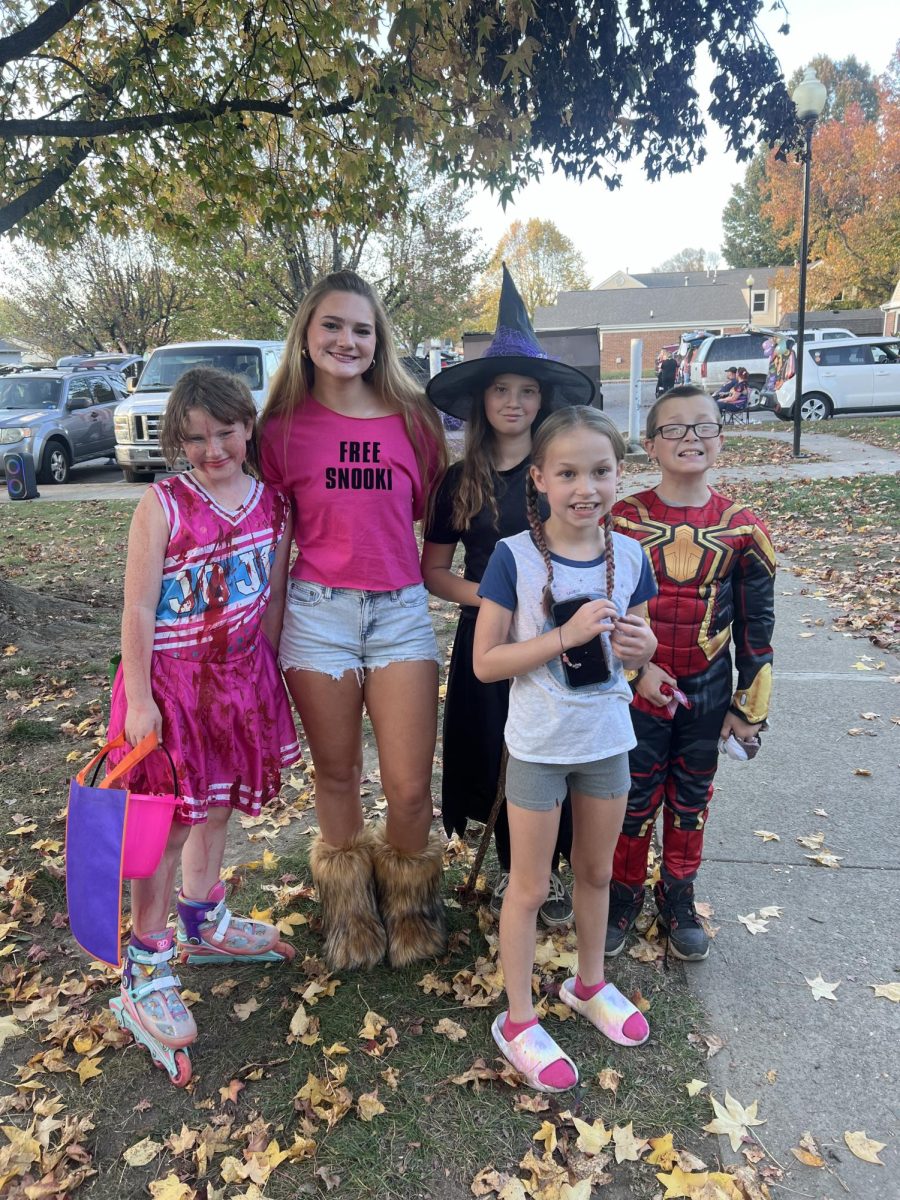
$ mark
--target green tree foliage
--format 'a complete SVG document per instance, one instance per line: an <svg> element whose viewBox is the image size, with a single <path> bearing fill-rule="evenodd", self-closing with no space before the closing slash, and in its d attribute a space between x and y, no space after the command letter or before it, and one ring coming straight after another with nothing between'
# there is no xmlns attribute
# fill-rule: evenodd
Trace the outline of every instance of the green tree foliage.
<svg viewBox="0 0 900 1200"><path fill-rule="evenodd" d="M569 237L562 233L553 222L533 218L526 223L514 221L498 243L486 267L473 298L473 308L477 329L492 330L496 323L504 262L510 271L527 310L532 318L537 307L555 303L559 290L581 290L591 288L583 256Z"/></svg>
<svg viewBox="0 0 900 1200"><path fill-rule="evenodd" d="M340 180L354 210L333 220L336 225L374 205L390 209L394 166L411 147L426 154L430 171L490 185L507 199L521 182L540 174L541 153L572 178L597 176L618 187L621 164L638 158L650 178L685 169L702 158L707 125L694 82L698 46L706 45L715 68L709 114L743 157L761 137L774 141L792 132L793 115L775 55L753 23L763 0L679 0L663 5L521 0L387 0L340 0L302 5L283 0L126 0L111 5L83 0L6 0L5 36L0 37L0 233L15 228L53 244L75 236L95 219L107 231L120 229L120 212L140 196L156 224L186 222L172 198L185 179L198 191L191 223L237 227L246 204L258 207L264 227L317 216L330 221L329 199ZM295 211L279 185L277 152L286 138L303 154L303 213Z"/></svg>
<svg viewBox="0 0 900 1200"><path fill-rule="evenodd" d="M735 268L758 266L788 265L795 260L795 251L789 246L783 245L770 220L762 212L767 166L767 151L761 150L746 169L743 183L735 185L722 214L723 239L722 252L728 265Z"/></svg>
<svg viewBox="0 0 900 1200"><path fill-rule="evenodd" d="M52 357L71 352L126 351L138 353L173 339L195 303L191 282L180 275L160 244L150 236L119 238L89 232L74 246L63 251L47 249L39 245L19 245L8 274L4 331L42 349Z"/></svg>
<svg viewBox="0 0 900 1200"><path fill-rule="evenodd" d="M743 182L735 185L721 217L724 235L722 250L726 262L732 267L789 265L795 261L800 227L792 243L785 239L785 230L777 234L763 208L770 186L768 162L771 143L758 151L747 168ZM843 120L849 105L858 104L866 120L871 121L876 118L879 106L879 87L868 65L859 63L853 55L837 62L825 55L817 55L809 63L828 90L828 97L821 121ZM803 77L806 67L796 70L787 86L791 94Z"/></svg>

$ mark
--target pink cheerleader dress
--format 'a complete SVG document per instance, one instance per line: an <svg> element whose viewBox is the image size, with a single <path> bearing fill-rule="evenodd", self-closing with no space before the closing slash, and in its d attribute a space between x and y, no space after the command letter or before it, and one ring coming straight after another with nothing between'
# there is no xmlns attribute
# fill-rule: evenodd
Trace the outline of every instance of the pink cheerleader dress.
<svg viewBox="0 0 900 1200"><path fill-rule="evenodd" d="M203 822L209 806L230 807L253 816L280 791L281 770L299 760L300 752L289 702L274 651L260 627L270 597L269 571L287 520L288 503L278 491L250 477L246 500L234 512L222 507L188 473L170 477L151 486L170 527L156 618L150 673L152 695L162 715L163 742L176 763L182 797L175 818L187 824ZM171 793L171 776L163 755L151 755L131 771L128 786L138 792ZM113 684L109 730L110 740L124 729L127 705L121 665ZM120 750L109 754L110 767L126 752Z"/></svg>

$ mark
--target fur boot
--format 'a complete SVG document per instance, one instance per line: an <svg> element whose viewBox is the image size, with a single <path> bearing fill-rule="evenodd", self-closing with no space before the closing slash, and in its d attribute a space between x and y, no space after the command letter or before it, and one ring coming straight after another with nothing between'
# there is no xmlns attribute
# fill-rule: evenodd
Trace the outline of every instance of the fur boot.
<svg viewBox="0 0 900 1200"><path fill-rule="evenodd" d="M394 967L404 967L419 960L437 957L444 952L446 945L446 923L442 893L442 849L439 837L432 832L425 848L418 852L405 852L394 847L386 840L385 826L382 822L375 830L376 846L373 859L379 907L387 934L389 962Z"/></svg>
<svg viewBox="0 0 900 1200"><path fill-rule="evenodd" d="M318 835L310 851L310 867L320 903L325 941L323 954L331 971L373 967L385 957L386 935L377 907L373 869L374 837L371 829L366 825L347 847L336 847L327 843Z"/></svg>

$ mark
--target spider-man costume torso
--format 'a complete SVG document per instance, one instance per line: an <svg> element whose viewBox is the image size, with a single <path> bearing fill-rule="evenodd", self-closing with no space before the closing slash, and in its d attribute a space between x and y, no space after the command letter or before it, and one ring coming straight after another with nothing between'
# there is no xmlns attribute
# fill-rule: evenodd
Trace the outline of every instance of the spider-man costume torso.
<svg viewBox="0 0 900 1200"><path fill-rule="evenodd" d="M717 763L719 734L728 709L752 725L766 719L771 689L775 554L765 525L747 508L713 491L703 507L668 506L651 488L618 502L612 510L617 530L641 542L653 570L659 593L648 603L649 620L659 643L652 662L676 678L690 705L670 713L635 694L631 713L638 745L630 754L632 782L625 819L615 858L614 879L633 887L643 886L651 833L658 810L663 806L663 878L693 880L700 863L704 828ZM733 692L732 640L738 680Z"/></svg>

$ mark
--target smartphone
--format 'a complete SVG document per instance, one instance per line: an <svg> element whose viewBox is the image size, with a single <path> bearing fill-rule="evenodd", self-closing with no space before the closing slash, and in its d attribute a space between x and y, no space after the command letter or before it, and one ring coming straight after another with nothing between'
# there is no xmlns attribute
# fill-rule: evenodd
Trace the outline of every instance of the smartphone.
<svg viewBox="0 0 900 1200"><path fill-rule="evenodd" d="M566 650L563 662L563 668L568 686L576 688L603 683L610 679L611 671L606 645L599 634L586 643ZM554 602L551 607L551 613L555 625L560 628L585 604L598 598L584 595L561 601Z"/></svg>

